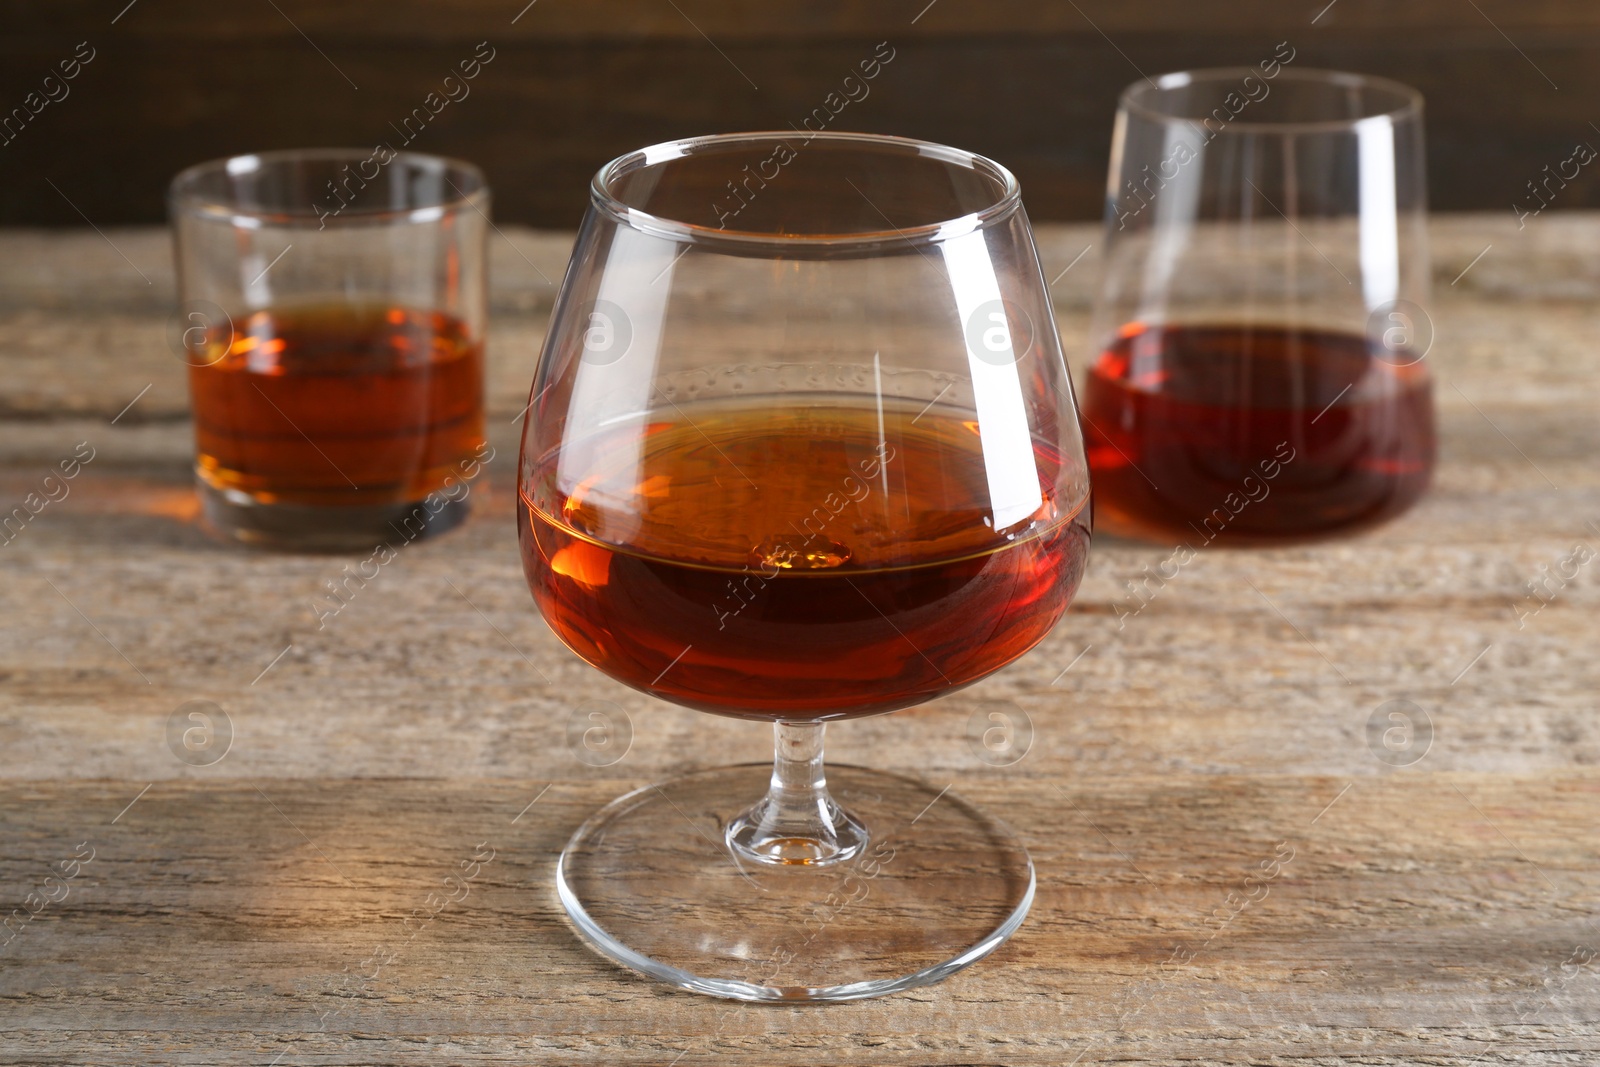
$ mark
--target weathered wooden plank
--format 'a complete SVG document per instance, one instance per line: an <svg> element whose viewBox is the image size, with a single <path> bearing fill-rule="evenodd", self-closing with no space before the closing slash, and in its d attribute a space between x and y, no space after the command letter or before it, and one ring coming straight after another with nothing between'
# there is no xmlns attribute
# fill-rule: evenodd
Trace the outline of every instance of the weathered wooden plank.
<svg viewBox="0 0 1600 1067"><path fill-rule="evenodd" d="M824 1009L740 1007L656 990L582 949L564 925L549 885L554 851L585 813L629 780L561 781L513 824L543 781L162 781L124 812L140 781L15 785L0 793L8 846L0 882L27 887L85 841L95 852L66 897L29 924L0 958L0 994L7 1002L3 1062L482 1062L509 1055L523 1062L696 1063L1062 1063L1066 1062L1301 1063L1562 1063L1600 1052L1596 964L1575 963L1573 949L1592 945L1600 885L1593 867L1599 783L1590 775L1522 779L1418 773L1365 781L1341 796L1338 778L1094 777L1042 792L960 775L960 789L1009 817L1035 850L1042 886L1032 919L994 958L931 991ZM414 934L403 923L447 870L485 840L497 850L468 895ZM1292 855L1262 897L1241 907L1244 879L1267 858Z"/></svg>

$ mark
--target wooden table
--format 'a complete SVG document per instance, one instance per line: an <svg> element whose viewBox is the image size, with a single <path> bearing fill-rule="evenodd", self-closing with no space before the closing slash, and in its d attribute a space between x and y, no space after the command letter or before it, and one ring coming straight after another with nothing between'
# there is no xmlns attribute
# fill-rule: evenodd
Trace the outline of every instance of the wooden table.
<svg viewBox="0 0 1600 1067"><path fill-rule="evenodd" d="M1520 233L1510 214L1439 220L1434 233L1442 462L1433 494L1406 518L1367 536L1306 549L1204 552L1137 617L1117 622L1124 585L1167 550L1100 541L1077 604L1041 648L990 681L918 711L836 727L830 754L945 782L1008 819L1033 849L1041 882L1031 919L995 956L934 988L833 1007L749 1007L670 991L616 969L574 939L551 889L556 851L583 816L623 789L693 766L766 758L768 731L659 704L612 683L562 649L534 612L515 553L510 458L493 464L465 529L412 546L320 630L311 605L349 559L255 554L211 543L196 527L183 370L163 337L172 287L165 234L155 230L0 235L0 502L8 512L84 441L95 457L0 553L0 892L16 933L0 952L0 1063L1213 1064L1591 1064L1600 1059L1600 721L1596 564L1583 568L1518 625L1528 583L1584 545L1600 546L1600 216L1546 215ZM508 457L569 236L513 230L494 240L491 440ZM565 722L578 704L609 700L632 719L633 746L621 763L597 769L573 757ZM168 742L169 718L189 700L215 701L232 723L231 749L212 765L180 762ZM1036 740L1020 763L989 767L969 744L970 721L996 708L1029 716ZM481 841L496 849L467 895L419 929L403 921ZM1070 353L1081 364L1092 254L1054 286ZM1432 726L1392 759L1369 719L1389 700L1412 701ZM1050 277L1099 234L1077 226L1040 235ZM1278 858L1264 896L1245 879Z"/></svg>

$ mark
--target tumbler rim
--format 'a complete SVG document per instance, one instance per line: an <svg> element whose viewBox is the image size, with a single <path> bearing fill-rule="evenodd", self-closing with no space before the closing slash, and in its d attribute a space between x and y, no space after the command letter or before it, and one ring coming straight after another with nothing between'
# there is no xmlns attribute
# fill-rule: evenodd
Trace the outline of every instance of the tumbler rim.
<svg viewBox="0 0 1600 1067"><path fill-rule="evenodd" d="M361 208L353 207L319 216L315 204L288 204L269 207L248 207L233 198L202 190L199 183L219 173L238 174L309 162L356 164L374 158L378 149L347 147L321 147L266 150L215 158L184 168L173 177L168 186L168 211L174 219L179 213L228 222L240 228L257 229L266 226L292 227L314 225L318 228L359 225L434 222L468 208L484 213L491 195L483 172L477 165L458 158L401 150L394 151L391 160L379 165L386 169L398 163L443 173L454 192L433 202L404 207Z"/></svg>
<svg viewBox="0 0 1600 1067"><path fill-rule="evenodd" d="M1020 183L1009 169L987 156L935 142L893 135L843 131L806 132L767 130L703 135L664 142L627 152L599 168L589 186L594 208L615 222L652 235L691 243L776 246L794 250L845 247L868 247L888 244L917 246L936 243L992 226L1008 219L1021 205ZM885 217L885 229L843 233L803 234L724 229L652 213L623 203L610 187L619 178L650 166L728 145L794 143L801 153L813 140L926 157L973 171L995 183L997 194L985 207L959 216L906 227L896 227Z"/></svg>
<svg viewBox="0 0 1600 1067"><path fill-rule="evenodd" d="M1324 68L1293 68L1285 66L1271 79L1320 84L1330 88L1373 90L1392 95L1394 106L1373 109L1357 117L1282 121L1259 121L1243 115L1232 118L1217 131L1217 135L1328 133L1352 130L1361 124L1382 118L1394 123L1421 119L1425 99L1415 87L1385 77ZM1190 69L1165 73L1129 84L1119 96L1119 108L1123 113L1136 114L1141 120L1169 125L1202 123L1207 116L1174 115L1162 111L1147 102L1152 96L1202 82L1239 82L1246 77L1266 78L1256 67L1234 66Z"/></svg>

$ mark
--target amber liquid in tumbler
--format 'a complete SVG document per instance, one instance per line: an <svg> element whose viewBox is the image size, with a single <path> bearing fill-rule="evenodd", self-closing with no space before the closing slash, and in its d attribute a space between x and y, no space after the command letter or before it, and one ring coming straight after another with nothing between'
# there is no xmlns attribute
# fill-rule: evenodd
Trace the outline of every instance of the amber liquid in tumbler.
<svg viewBox="0 0 1600 1067"><path fill-rule="evenodd" d="M524 566L537 603L554 631L584 659L629 685L693 708L746 718L808 720L857 716L907 707L977 680L1018 658L1044 637L1066 608L1082 577L1089 543L1087 499L1058 499L1064 457L1044 443L1033 448L1042 501L1032 516L997 533L991 526L989 488L976 424L930 413L885 412L881 438L876 410L832 406L715 410L696 404L691 422L659 422L584 444L574 470L593 473L562 492L555 472L574 458L534 460L518 513Z"/></svg>
<svg viewBox="0 0 1600 1067"><path fill-rule="evenodd" d="M190 368L200 477L214 489L243 492L258 503L341 507L409 503L440 489L484 441L482 348L464 322L439 312L391 306L334 304L258 311L233 326L232 337L219 339L215 361Z"/></svg>
<svg viewBox="0 0 1600 1067"><path fill-rule="evenodd" d="M1083 398L1084 427L1094 485L1096 525L1127 537L1190 543L1264 544L1308 540L1385 521L1410 507L1428 487L1436 451L1431 382L1425 367L1403 352L1390 352L1356 334L1259 326L1187 326L1127 331L1100 358L1089 375Z"/></svg>

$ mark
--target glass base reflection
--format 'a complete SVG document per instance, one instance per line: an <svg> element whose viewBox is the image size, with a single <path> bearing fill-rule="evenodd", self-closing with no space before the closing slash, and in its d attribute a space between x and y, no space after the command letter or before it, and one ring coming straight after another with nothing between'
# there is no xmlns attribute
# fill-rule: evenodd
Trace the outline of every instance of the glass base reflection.
<svg viewBox="0 0 1600 1067"><path fill-rule="evenodd" d="M1007 827L948 789L855 766L829 766L827 786L841 808L871 832L863 845L838 862L753 862L728 845L728 831L768 787L772 765L750 764L699 772L632 791L595 814L576 831L557 864L557 893L578 930L601 953L632 970L680 988L719 997L758 1002L842 1001L878 996L938 981L993 952L1023 921L1034 897L1035 877L1029 853Z"/></svg>

